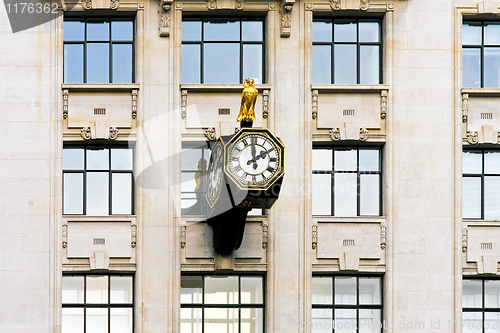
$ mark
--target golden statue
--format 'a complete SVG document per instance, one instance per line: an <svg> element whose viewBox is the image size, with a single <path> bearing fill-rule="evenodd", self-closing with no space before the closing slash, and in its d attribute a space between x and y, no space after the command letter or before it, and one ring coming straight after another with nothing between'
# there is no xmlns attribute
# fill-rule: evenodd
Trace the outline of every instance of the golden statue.
<svg viewBox="0 0 500 333"><path fill-rule="evenodd" d="M258 94L258 90L255 88L254 79L247 78L244 82L244 89L242 93L241 102L240 112L237 118L238 123L242 121L242 120L248 118L255 122L255 115L254 108Z"/></svg>

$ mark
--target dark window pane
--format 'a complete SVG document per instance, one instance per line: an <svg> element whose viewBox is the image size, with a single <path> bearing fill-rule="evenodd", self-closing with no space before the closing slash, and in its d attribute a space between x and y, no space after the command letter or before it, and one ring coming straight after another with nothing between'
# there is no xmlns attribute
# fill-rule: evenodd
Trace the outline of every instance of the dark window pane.
<svg viewBox="0 0 500 333"><path fill-rule="evenodd" d="M357 42L357 27L355 21L347 20L335 20L334 29L334 42Z"/></svg>
<svg viewBox="0 0 500 333"><path fill-rule="evenodd" d="M484 49L484 87L493 87L495 88L500 87L500 48L489 47Z"/></svg>
<svg viewBox="0 0 500 333"><path fill-rule="evenodd" d="M104 148L100 149L87 149L87 169L90 170L108 170L109 168L109 149L107 148Z"/></svg>
<svg viewBox="0 0 500 333"><path fill-rule="evenodd" d="M312 82L315 84L331 84L331 46L327 45L313 45L312 53L313 59L313 75Z"/></svg>
<svg viewBox="0 0 500 333"><path fill-rule="evenodd" d="M182 24L182 40L185 41L201 41L201 21L183 21Z"/></svg>
<svg viewBox="0 0 500 333"><path fill-rule="evenodd" d="M463 198L462 202L463 206L463 212L462 214L464 218L481 218L481 177L463 177L462 185L463 193Z"/></svg>
<svg viewBox="0 0 500 333"><path fill-rule="evenodd" d="M113 41L133 41L133 22L131 21L112 21L111 24L111 31L112 35L111 37Z"/></svg>
<svg viewBox="0 0 500 333"><path fill-rule="evenodd" d="M314 21L312 26L313 42L332 42L332 22L330 21Z"/></svg>
<svg viewBox="0 0 500 333"><path fill-rule="evenodd" d="M109 43L87 43L87 57L86 61L87 69L87 83L109 83Z"/></svg>
<svg viewBox="0 0 500 333"><path fill-rule="evenodd" d="M484 219L489 220L496 220L500 219L500 177L492 176L484 176Z"/></svg>
<svg viewBox="0 0 500 333"><path fill-rule="evenodd" d="M254 78L256 84L262 83L262 71L263 67L262 62L262 45L255 45L252 44L248 45L243 45L243 78Z"/></svg>
<svg viewBox="0 0 500 333"><path fill-rule="evenodd" d="M64 184L63 193L63 214L83 214L83 173L65 173L63 179Z"/></svg>
<svg viewBox="0 0 500 333"><path fill-rule="evenodd" d="M128 173L112 173L112 205L111 209L112 214L125 214L129 215L132 214L132 174Z"/></svg>
<svg viewBox="0 0 500 333"><path fill-rule="evenodd" d="M468 87L472 88L481 86L481 62L480 58L481 56L481 52L479 48L463 48L462 50L463 62L462 67L463 65L463 87Z"/></svg>
<svg viewBox="0 0 500 333"><path fill-rule="evenodd" d="M94 20L88 20L87 23L87 41L109 41L109 21L100 20L96 20L92 19Z"/></svg>
<svg viewBox="0 0 500 333"><path fill-rule="evenodd" d="M64 44L64 83L83 83L84 79L83 60L84 48L83 44Z"/></svg>
<svg viewBox="0 0 500 333"><path fill-rule="evenodd" d="M109 213L108 207L109 193L109 173L105 172L87 172L86 197L86 201L87 205L86 214L89 215L108 215Z"/></svg>
<svg viewBox="0 0 500 333"><path fill-rule="evenodd" d="M486 23L484 27L484 44L487 45L500 45L500 24L496 23Z"/></svg>
<svg viewBox="0 0 500 333"><path fill-rule="evenodd" d="M380 207L380 176L377 174L360 174L360 215L365 216L375 216L379 215Z"/></svg>
<svg viewBox="0 0 500 333"><path fill-rule="evenodd" d="M204 41L240 41L240 22L235 20L217 19L212 19L204 22Z"/></svg>
<svg viewBox="0 0 500 333"><path fill-rule="evenodd" d="M204 83L239 83L239 65L240 61L239 56L239 44L219 43L206 43L204 49Z"/></svg>
<svg viewBox="0 0 500 333"><path fill-rule="evenodd" d="M473 150L469 151L464 151L463 154L463 173L479 174L482 173L482 158L483 156L482 151L476 151Z"/></svg>
<svg viewBox="0 0 500 333"><path fill-rule="evenodd" d="M113 148L115 149L111 149L111 169L114 170L132 170L133 168L133 153L132 149L126 148Z"/></svg>
<svg viewBox="0 0 500 333"><path fill-rule="evenodd" d="M339 84L357 84L357 66L356 45L344 45L338 44L334 46L334 83Z"/></svg>
<svg viewBox="0 0 500 333"><path fill-rule="evenodd" d="M482 27L480 23L464 23L462 27L462 44L465 45L481 45L482 43Z"/></svg>
<svg viewBox="0 0 500 333"><path fill-rule="evenodd" d="M84 41L85 35L85 22L83 21L64 21L64 41Z"/></svg>
<svg viewBox="0 0 500 333"><path fill-rule="evenodd" d="M132 44L113 44L113 74L112 83L132 83Z"/></svg>
<svg viewBox="0 0 500 333"><path fill-rule="evenodd" d="M245 41L262 41L263 39L263 22L261 21L243 21L242 24L242 40Z"/></svg>
<svg viewBox="0 0 500 333"><path fill-rule="evenodd" d="M336 173L334 176L334 216L339 216L343 217L348 216L357 216L357 173Z"/></svg>
<svg viewBox="0 0 500 333"><path fill-rule="evenodd" d="M83 170L84 168L84 152L83 148L67 148L63 149L63 169L66 170Z"/></svg>
<svg viewBox="0 0 500 333"><path fill-rule="evenodd" d="M360 84L379 84L380 82L379 76L380 72L379 45L372 46L362 45L360 48Z"/></svg>
<svg viewBox="0 0 500 333"><path fill-rule="evenodd" d="M359 41L362 42L380 42L379 23L377 22L359 22Z"/></svg>
<svg viewBox="0 0 500 333"><path fill-rule="evenodd" d="M200 70L201 59L200 50L200 45L196 45L184 44L182 47L182 83L201 83Z"/></svg>

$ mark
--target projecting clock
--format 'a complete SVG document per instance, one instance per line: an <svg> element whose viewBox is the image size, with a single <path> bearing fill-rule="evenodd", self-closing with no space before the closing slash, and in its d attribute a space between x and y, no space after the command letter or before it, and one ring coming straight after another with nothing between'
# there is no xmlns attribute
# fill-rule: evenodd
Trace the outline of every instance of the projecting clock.
<svg viewBox="0 0 500 333"><path fill-rule="evenodd" d="M223 180L223 168L224 150L224 146L221 140L219 139L213 148L211 153L208 171L208 185L207 192L206 196L209 207L212 208L219 197Z"/></svg>

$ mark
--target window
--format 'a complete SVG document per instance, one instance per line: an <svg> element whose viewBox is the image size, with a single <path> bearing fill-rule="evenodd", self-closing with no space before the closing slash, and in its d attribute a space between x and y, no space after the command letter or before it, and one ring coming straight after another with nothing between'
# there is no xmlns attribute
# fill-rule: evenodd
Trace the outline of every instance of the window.
<svg viewBox="0 0 500 333"><path fill-rule="evenodd" d="M334 19L318 18L313 20L313 74L312 83L317 84L382 84L382 57L381 24L380 20L372 19Z"/></svg>
<svg viewBox="0 0 500 333"><path fill-rule="evenodd" d="M482 87L500 87L500 22L488 22L473 21L469 22L464 22L462 28L462 51L463 87L473 88Z"/></svg>
<svg viewBox="0 0 500 333"><path fill-rule="evenodd" d="M382 298L381 277L357 276L316 276L312 278L312 313L311 332L315 333L332 332L332 328L337 332L364 332L369 333L382 332Z"/></svg>
<svg viewBox="0 0 500 333"><path fill-rule="evenodd" d="M477 333L498 332L500 320L500 280L484 279L463 279L463 302L462 327L464 333Z"/></svg>
<svg viewBox="0 0 500 333"><path fill-rule="evenodd" d="M463 193L463 218L470 218L492 220L500 219L500 191L500 151L484 150L464 150L463 155L463 179L462 183Z"/></svg>
<svg viewBox="0 0 500 333"><path fill-rule="evenodd" d="M381 216L381 148L361 148L313 146L312 163L313 172L312 179L312 215L351 216Z"/></svg>
<svg viewBox="0 0 500 333"><path fill-rule="evenodd" d="M81 19L66 18L64 22L64 83L130 83L134 81L133 65L134 61L134 30L133 19L129 18L111 19L93 18Z"/></svg>
<svg viewBox="0 0 500 333"><path fill-rule="evenodd" d="M133 328L134 300L133 291L133 277L130 275L63 275L62 280L62 333L133 333Z"/></svg>
<svg viewBox="0 0 500 333"><path fill-rule="evenodd" d="M264 278L260 276L229 276L215 275L199 276L181 276L181 332L186 333L235 333L239 332L264 333Z"/></svg>
<svg viewBox="0 0 500 333"><path fill-rule="evenodd" d="M92 215L96 216L122 214L128 215L133 214L133 150L125 146L121 147L99 146L68 146L63 149L63 214L84 215Z"/></svg>
<svg viewBox="0 0 500 333"><path fill-rule="evenodd" d="M256 83L263 83L264 69L264 26L263 19L257 18L247 18L243 19L231 18L217 18L203 19L185 18L182 23L182 83L243 83L245 78L254 78Z"/></svg>

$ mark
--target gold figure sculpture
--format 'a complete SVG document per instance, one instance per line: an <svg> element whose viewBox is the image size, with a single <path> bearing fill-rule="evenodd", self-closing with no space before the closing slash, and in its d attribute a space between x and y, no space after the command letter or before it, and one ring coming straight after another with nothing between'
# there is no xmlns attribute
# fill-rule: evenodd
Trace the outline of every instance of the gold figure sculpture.
<svg viewBox="0 0 500 333"><path fill-rule="evenodd" d="M237 118L237 121L240 122L244 119L250 119L255 122L255 115L254 108L258 94L258 90L255 88L254 79L247 78L244 82L244 89L242 93L241 102L240 112Z"/></svg>

